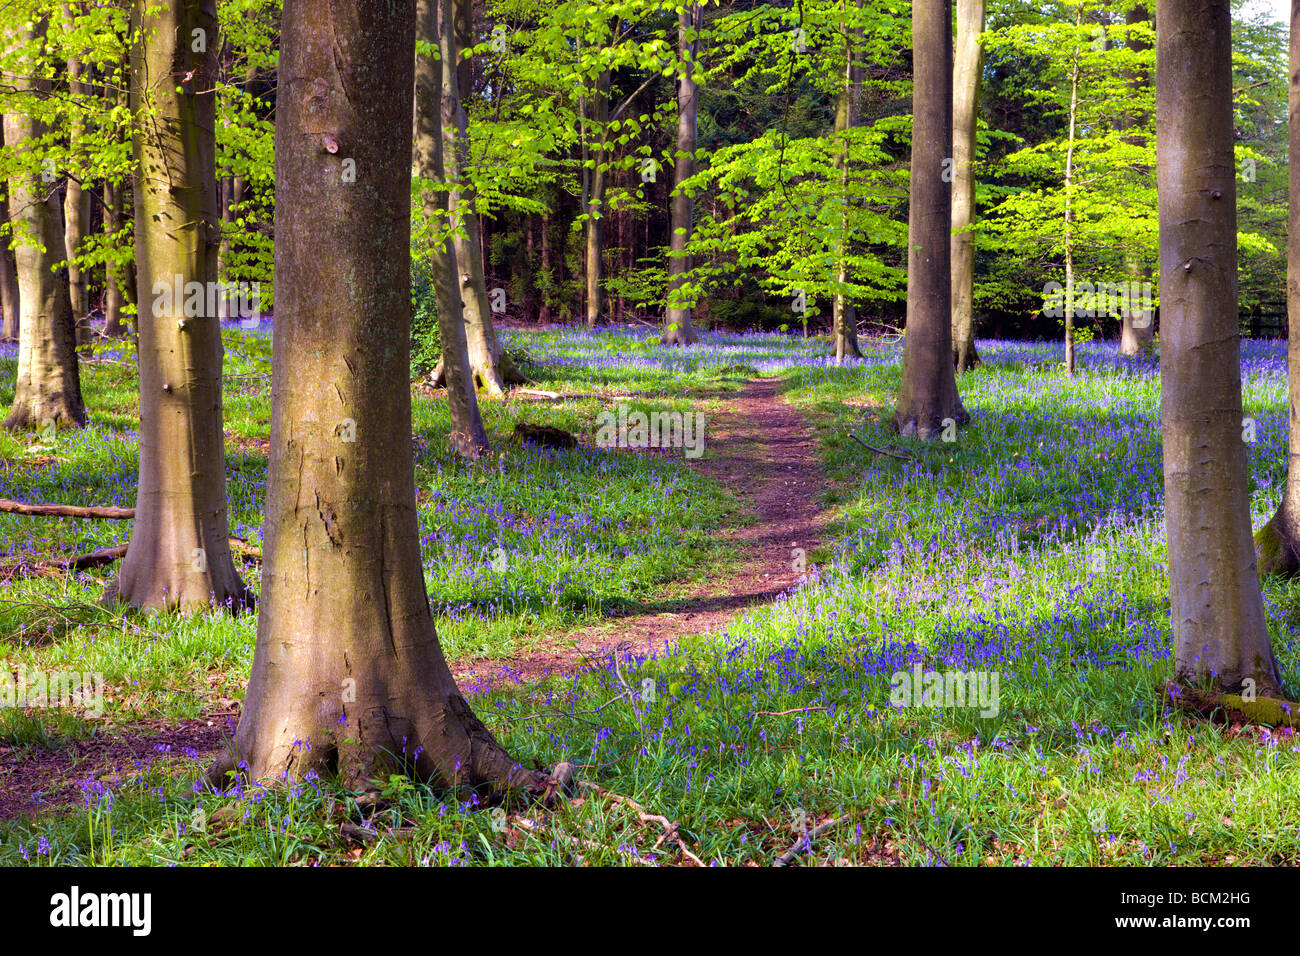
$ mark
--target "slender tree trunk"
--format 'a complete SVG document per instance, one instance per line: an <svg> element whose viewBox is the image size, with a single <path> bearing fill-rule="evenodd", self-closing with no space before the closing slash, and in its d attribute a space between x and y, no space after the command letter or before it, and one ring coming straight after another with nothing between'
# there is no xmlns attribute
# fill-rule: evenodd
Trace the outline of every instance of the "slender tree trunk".
<svg viewBox="0 0 1300 956"><path fill-rule="evenodd" d="M444 31L440 33L442 62L442 122L444 142L444 161L452 188L449 195L449 207L453 220L459 224L454 237L471 368L478 383L492 395L503 395L505 384L525 380L500 344L491 315L484 274L480 222L474 208L475 194L465 174L469 156L467 117L462 99L462 88L468 88L471 67L459 63L456 31ZM460 17L462 24L468 23L469 10L465 0L440 0L443 18ZM441 383L445 370L438 369L434 381Z"/></svg>
<svg viewBox="0 0 1300 956"><path fill-rule="evenodd" d="M606 183L608 176L605 170L609 105L610 73L607 69L599 77L592 107L592 126L599 134L599 143L595 152L595 168L591 171L590 192L586 209L588 216L586 234L586 323L593 328L599 323L603 304L603 267Z"/></svg>
<svg viewBox="0 0 1300 956"><path fill-rule="evenodd" d="M208 778L220 781L236 765L255 781L302 780L309 771L338 774L351 789L370 789L390 771L436 782L502 791L540 786L540 776L525 770L501 748L461 696L441 653L427 597L421 560L410 433L411 409L408 376L410 183L415 0L338 0L325 7L306 0L287 0L284 7L276 133L276 321L274 326L271 443L266 514L262 603L252 673L231 755L217 761ZM341 161L354 158L359 182L343 184Z"/></svg>
<svg viewBox="0 0 1300 956"><path fill-rule="evenodd" d="M122 311L124 297L121 279L117 268L110 262L106 267L105 302L105 316L104 335L114 337L121 335L123 330ZM106 181L103 188L104 208L104 233L110 237L116 237L122 228L122 198L123 190L118 183Z"/></svg>
<svg viewBox="0 0 1300 956"><path fill-rule="evenodd" d="M3 323L0 327L0 341L18 341L20 336L19 315L20 310L18 280L14 253L8 236L2 236L0 240L0 311L3 315ZM8 182L0 181L0 222L8 224L10 220L8 193ZM3 133L3 117L0 117L0 148L4 146Z"/></svg>
<svg viewBox="0 0 1300 956"><path fill-rule="evenodd" d="M449 235L433 242L431 264L442 347L442 366L447 389L451 424L450 442L456 453L465 457L476 457L489 448L471 372L454 245ZM441 97L441 66L430 57L417 54L415 64L414 155L418 177L437 182L439 188L422 190L422 215L439 230L445 229L447 210L446 175L443 160ZM436 47L438 42L437 0L417 0L417 33L420 40Z"/></svg>
<svg viewBox="0 0 1300 956"><path fill-rule="evenodd" d="M229 548L221 382L223 347L215 299L217 253L220 239L215 170L216 0L139 0L132 14L133 46L130 88L135 163L136 257L139 274L152 293L147 307L141 307L137 323L140 390L139 465L135 518L128 551L104 599L142 608L190 610L223 603L238 611L252 604L253 595L235 570ZM205 51L195 51L190 37L199 29L209 38Z"/></svg>
<svg viewBox="0 0 1300 956"><path fill-rule="evenodd" d="M1186 680L1208 678L1227 691L1250 686L1263 695L1275 694L1282 685L1265 622L1251 534L1240 366L1230 0L1158 0L1157 139L1162 321L1161 408L1172 624L1177 677Z"/></svg>
<svg viewBox="0 0 1300 956"><path fill-rule="evenodd" d="M1131 299L1122 313L1120 355L1135 356L1150 349L1154 336L1154 311ZM1126 268L1130 277L1140 285L1151 278L1151 268L1131 254L1126 260ZM1126 12L1126 22L1130 25L1147 22L1150 18L1147 6L1139 5ZM1147 115L1141 112L1135 117L1126 112L1120 121L1126 126L1133 125L1145 126L1148 121ZM1131 85L1136 92L1149 85L1151 79L1144 73L1139 73L1132 78ZM1150 43L1130 37L1126 45L1135 52L1150 50ZM1140 139L1131 141L1135 146L1141 143Z"/></svg>
<svg viewBox="0 0 1300 956"><path fill-rule="evenodd" d="M2 427L13 430L32 428L51 420L58 425L84 426L86 415L81 393L74 324L65 269L53 270L64 254L62 211L57 192L37 176L23 175L9 180L9 214L19 236L14 253L19 289L19 350L15 398ZM7 149L22 151L48 132L43 123L21 112L4 115L4 136ZM11 39L19 48L29 48L46 32L46 21L39 20L12 27ZM51 85L48 79L17 75L10 82L17 91L34 90L49 94Z"/></svg>
<svg viewBox="0 0 1300 956"><path fill-rule="evenodd" d="M91 195L76 178L68 175L64 200L64 251L66 255L70 305L76 326L76 340L79 345L86 345L90 342L92 331L89 321L89 308L86 279L76 258L79 249L89 230ZM69 91L75 99L86 96L93 91L89 78L90 71L77 56L69 56L66 66ZM75 150L79 147L85 136L84 122L78 108L74 106L68 134L70 147ZM73 26L72 8L65 3L63 7L63 28L71 30Z"/></svg>
<svg viewBox="0 0 1300 956"><path fill-rule="evenodd" d="M1289 428L1287 476L1282 500L1276 513L1255 535L1260 572L1289 578L1300 576L1300 162L1291 162L1289 169L1288 263L1287 272ZM1290 30L1289 140L1291 156L1300 157L1300 0L1293 0Z"/></svg>
<svg viewBox="0 0 1300 956"><path fill-rule="evenodd" d="M853 42L856 32L846 27L843 31L846 54L844 81L837 100L835 119L835 135L839 143L833 158L833 164L839 175L841 191L840 235L837 253L837 281L839 288L834 294L832 324L836 363L841 364L845 358L862 358L856 332L856 310L853 302L843 288L849 280L847 257L849 250L849 234L850 178L848 133L854 124L853 95L857 70L853 46Z"/></svg>
<svg viewBox="0 0 1300 956"><path fill-rule="evenodd" d="M957 0L957 29L954 84L954 123L951 256L952 260L952 337L954 349L954 361L957 371L966 371L981 363L975 346L973 312L974 246L970 228L973 220L975 185L974 165L977 153L978 101L984 53L980 39L985 27L985 0Z"/></svg>
<svg viewBox="0 0 1300 956"><path fill-rule="evenodd" d="M1064 178L1064 244L1065 266L1065 363L1067 376L1073 376L1075 369L1075 357L1073 333L1073 321L1075 316L1073 224L1074 158L1076 139L1080 66L1076 31L1076 37L1071 74L1071 88L1068 118L1068 134ZM1077 11L1075 27L1082 27L1083 5L1079 4Z"/></svg>
<svg viewBox="0 0 1300 956"><path fill-rule="evenodd" d="M693 226L693 199L682 186L695 172L695 154L697 140L698 86L693 73L697 64L702 23L701 7L697 4L686 4L680 8L678 36L683 69L677 80L678 120L670 226L670 254L668 262L668 293L671 301L672 294L684 285L691 264L685 254ZM689 345L698 342L699 337L692 323L691 307L670 304L665 311L665 324L661 340L664 344Z"/></svg>
<svg viewBox="0 0 1300 956"><path fill-rule="evenodd" d="M901 434L928 440L942 436L947 429L970 421L958 394L952 357L951 316L951 183L943 169L952 152L953 64L951 0L916 0L913 9L913 135L910 188L907 314L902 375L894 421Z"/></svg>

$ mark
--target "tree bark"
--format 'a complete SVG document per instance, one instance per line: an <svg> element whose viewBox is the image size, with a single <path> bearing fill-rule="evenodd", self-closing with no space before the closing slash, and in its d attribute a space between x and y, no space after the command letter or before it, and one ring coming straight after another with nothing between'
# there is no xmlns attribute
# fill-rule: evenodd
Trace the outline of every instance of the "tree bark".
<svg viewBox="0 0 1300 956"><path fill-rule="evenodd" d="M39 175L19 174L9 184L9 214L19 236L14 253L19 289L19 353L14 403L2 427L13 430L34 428L49 420L59 425L84 426L86 415L81 393L73 316L65 267L53 271L64 255L62 211L57 191L40 179ZM48 132L43 122L18 112L4 115L4 134L7 147L20 152ZM10 38L13 45L30 48L46 32L46 20L35 20L11 28ZM50 93L51 85L48 79L19 75L12 79L14 90Z"/></svg>
<svg viewBox="0 0 1300 956"><path fill-rule="evenodd" d="M697 4L686 4L680 8L678 35L682 67L677 86L678 108L678 123L676 137L676 151L670 221L670 249L667 286L669 297L684 285L691 264L685 254L693 226L693 199L682 186L695 172L695 154L697 139L698 100L698 85L694 77L694 70L697 64L702 23L701 7ZM664 344L689 345L698 342L699 336L692 323L691 307L670 304L665 311L665 323L661 340Z"/></svg>
<svg viewBox="0 0 1300 956"><path fill-rule="evenodd" d="M104 335L110 337L120 336L123 332L122 311L124 300L122 280L116 267L111 262L106 265L105 288L105 314ZM122 200L124 191L118 183L106 181L103 188L104 206L104 231L107 236L116 238L122 227Z"/></svg>
<svg viewBox="0 0 1300 956"><path fill-rule="evenodd" d="M970 421L958 394L952 357L951 314L951 182L943 174L945 162L952 157L953 70L951 0L916 0L913 9L913 132L910 186L907 314L902 375L894 421L901 434L928 440L942 436L948 419L956 426Z"/></svg>
<svg viewBox="0 0 1300 956"><path fill-rule="evenodd" d="M20 310L18 280L14 252L8 236L2 236L0 240L0 310L3 320L0 326L0 341L18 341L20 333L19 316ZM8 191L8 183L0 181L0 221L8 225L10 218ZM0 117L0 148L4 146L3 131L3 117Z"/></svg>
<svg viewBox="0 0 1300 956"><path fill-rule="evenodd" d="M1206 677L1224 692L1253 687L1261 695L1274 695L1282 685L1265 622L1251 535L1245 443L1243 439L1237 267L1237 230L1231 51L1231 3L1227 0L1158 0L1157 139L1162 321L1161 408L1169 570L1176 677L1188 682Z"/></svg>
<svg viewBox="0 0 1300 956"><path fill-rule="evenodd" d="M76 341L79 346L90 343L92 331L89 321L89 308L86 279L76 258L80 246L89 231L91 194L78 179L68 175L64 200L64 251L66 255L70 305L76 326ZM89 70L77 56L69 56L66 67L69 91L75 99L89 95L93 90L89 77ZM76 149L84 138L85 130L78 106L74 105L68 136L70 148ZM73 15L71 7L65 4L63 11L65 29L73 29Z"/></svg>
<svg viewBox="0 0 1300 956"><path fill-rule="evenodd" d="M520 767L493 738L461 696L443 658L427 599L417 520L408 387L410 300L410 180L415 0L336 0L328 5L289 0L284 5L276 136L276 237L277 315L274 327L271 444L267 488L262 604L251 677L231 755L213 765L208 778L219 783L237 765L250 780L302 780L310 770L339 775L346 787L369 790L390 771L447 785L502 791L540 786L539 776ZM341 183L341 160L355 160L358 182Z"/></svg>
<svg viewBox="0 0 1300 956"><path fill-rule="evenodd" d="M960 373L980 364L974 337L973 308L974 245L970 229L973 219L975 186L974 165L977 153L978 100L983 61L983 51L980 37L985 27L985 0L957 0L957 28L954 83L954 132L952 178L952 335L955 367Z"/></svg>
<svg viewBox="0 0 1300 956"><path fill-rule="evenodd" d="M1292 162L1289 169L1288 247L1287 283L1289 424L1287 473L1283 497L1276 514L1255 534L1259 572L1289 578L1300 576L1300 162ZM1290 25L1289 144L1291 155L1300 157L1300 0L1293 0Z"/></svg>
<svg viewBox="0 0 1300 956"><path fill-rule="evenodd" d="M449 235L433 242L431 264L442 349L442 365L447 392L451 424L450 442L457 455L473 458L487 450L489 445L481 417L470 364L454 244ZM414 151L417 176L435 181L439 188L422 190L422 215L440 231L445 228L448 209L441 123L441 66L430 57L417 54L415 68ZM417 0L417 32L420 40L437 47L439 42L438 0Z"/></svg>
<svg viewBox="0 0 1300 956"><path fill-rule="evenodd" d="M839 173L841 193L840 237L838 251L837 279L840 289L834 294L832 324L836 363L841 364L845 358L862 358L856 332L856 308L842 287L849 281L847 258L849 247L849 192L850 180L848 132L854 125L853 95L857 70L853 45L856 32L847 28L842 31L846 53L844 82L837 99L834 130L839 143L833 158L833 166Z"/></svg>
<svg viewBox="0 0 1300 956"><path fill-rule="evenodd" d="M593 328L599 323L603 304L603 267L606 184L609 176L605 167L608 132L610 72L606 69L598 80L591 112L592 125L599 133L599 140L595 155L595 163L591 175L590 192L586 211L588 215L585 252L586 270L586 323Z"/></svg>
<svg viewBox="0 0 1300 956"><path fill-rule="evenodd" d="M127 555L104 599L140 608L189 610L224 604L237 611L251 605L254 597L234 567L229 546L221 382L223 348L218 310L208 291L216 288L216 258L220 239L215 170L216 0L140 0L133 12L131 28L140 41L133 46L130 83L133 153L135 158L136 258L139 275L152 293L148 307L141 307L137 322L140 393L139 464L135 519ZM197 29L210 38L204 52L196 52L190 39Z"/></svg>
<svg viewBox="0 0 1300 956"><path fill-rule="evenodd" d="M1120 355L1135 356L1150 349L1154 336L1154 310L1146 308L1131 300L1128 308L1124 309L1121 318L1121 330ZM1152 277L1150 267L1131 254L1126 261L1127 272L1133 280L1142 283ZM1126 13L1126 23L1130 25L1146 22L1150 19L1146 5L1137 5ZM1140 113L1134 120L1127 112L1121 121L1126 125L1147 125L1148 116ZM1150 43L1130 37L1127 44L1133 51L1149 51ZM1130 85L1137 90L1151 81L1147 75L1139 74L1133 77Z"/></svg>

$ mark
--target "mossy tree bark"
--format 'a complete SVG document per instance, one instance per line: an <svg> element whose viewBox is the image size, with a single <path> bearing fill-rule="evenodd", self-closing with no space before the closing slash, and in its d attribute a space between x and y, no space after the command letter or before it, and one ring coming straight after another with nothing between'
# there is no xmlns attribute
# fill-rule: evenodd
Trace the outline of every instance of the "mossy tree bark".
<svg viewBox="0 0 1300 956"><path fill-rule="evenodd" d="M974 337L973 306L974 246L970 228L973 220L975 187L974 163L976 159L978 102L983 62L983 50L980 38L985 26L985 0L957 0L957 27L954 84L954 128L952 178L952 234L951 238L952 280L952 334L954 363L957 371L967 371L980 363Z"/></svg>
<svg viewBox="0 0 1300 956"><path fill-rule="evenodd" d="M951 177L945 174L945 166L951 161L953 129L953 49L951 0L917 0L913 7L913 135L910 180L907 312L902 375L893 422L901 434L928 440L942 436L947 419L959 426L970 421L959 397L952 358L951 313Z"/></svg>
<svg viewBox="0 0 1300 956"><path fill-rule="evenodd" d="M252 594L235 570L229 547L221 381L223 350L218 310L208 290L215 288L219 237L215 168L216 0L139 0L132 16L133 48L130 76L133 150L135 159L136 261L142 284L152 292L138 317L138 357L140 388L139 465L135 518L127 554L104 598L139 608L192 610L216 603L239 609L252 604ZM205 51L195 51L195 30L207 37Z"/></svg>
<svg viewBox="0 0 1300 956"><path fill-rule="evenodd" d="M1251 536L1245 445L1242 432L1242 399L1238 309L1237 230L1232 81L1232 14L1230 0L1159 0L1157 7L1157 182L1159 197L1161 299L1162 306L1161 411L1169 571L1176 676L1185 681L1207 679L1223 692L1251 686L1262 697L1276 694L1281 684L1264 616Z"/></svg>
<svg viewBox="0 0 1300 956"><path fill-rule="evenodd" d="M1293 162L1289 171L1288 248L1287 282L1289 423L1287 476L1282 500L1276 513L1255 535L1260 573L1292 578L1300 575L1300 162ZM1300 0L1292 0L1290 44L1289 133L1291 154L1300 158Z"/></svg>
<svg viewBox="0 0 1300 956"><path fill-rule="evenodd" d="M442 347L442 369L447 390L451 424L451 444L456 453L464 457L476 457L488 449L489 444L482 421L470 365L454 244L449 235L435 239L431 253L431 264ZM448 210L440 109L441 65L431 57L417 53L415 67L414 164L418 177L438 183L436 189L424 189L422 193L422 215L440 231L445 227ZM417 0L417 32L419 40L436 48L439 40L438 0Z"/></svg>
<svg viewBox="0 0 1300 956"><path fill-rule="evenodd" d="M540 787L542 777L519 766L476 718L455 685L438 644L421 565L412 451L410 390L404 386L409 367L410 281L410 172L416 0L287 0L284 7L275 149L277 313L273 341L272 412L261 609L252 673L232 751L208 772L213 781L237 765L254 781L301 780L309 770L339 774L345 784L363 790L391 770L448 785L478 786L497 792ZM355 161L356 183L342 182L343 160Z"/></svg>
<svg viewBox="0 0 1300 956"><path fill-rule="evenodd" d="M84 426L86 417L80 386L74 322L69 295L66 268L53 269L64 257L63 215L58 192L36 175L28 173L15 176L9 183L9 215L17 237L14 254L19 290L19 350L15 397L3 428L15 430L39 427L51 420L57 425ZM28 115L14 111L4 115L4 135L7 148L20 152L49 132L43 123ZM30 48L44 35L48 25L42 19L11 27L10 42L19 47ZM50 80L30 75L14 77L11 82L17 92L51 93Z"/></svg>
<svg viewBox="0 0 1300 956"><path fill-rule="evenodd" d="M690 267L686 252L693 226L693 199L682 186L694 174L697 137L699 89L694 74L698 57L702 19L701 6L688 3L680 8L678 32L682 69L677 81L678 117L673 187L670 215L670 236L667 285L669 296L682 287ZM691 345L699 341L698 333L692 323L692 310L688 305L669 305L665 312L665 322L661 340L664 344Z"/></svg>

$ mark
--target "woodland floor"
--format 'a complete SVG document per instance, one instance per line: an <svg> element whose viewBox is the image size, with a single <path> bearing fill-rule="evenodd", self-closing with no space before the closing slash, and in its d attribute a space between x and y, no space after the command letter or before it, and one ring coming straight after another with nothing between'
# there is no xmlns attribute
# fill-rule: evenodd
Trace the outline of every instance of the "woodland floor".
<svg viewBox="0 0 1300 956"><path fill-rule="evenodd" d="M718 535L739 545L739 560L731 576L692 586L672 597L547 640L544 645L514 657L479 659L466 666L450 662L458 681L471 693L504 682L531 682L552 675L569 673L610 654L658 651L687 636L711 634L725 628L739 611L774 599L805 576L796 570L796 549L802 549L809 570L822 539L822 517L817 504L825 482L811 429L800 412L782 400L780 378L752 378L739 393L718 393L723 409L709 415L704 455L690 464L738 495L746 520L724 530ZM238 702L222 698L201 719L169 723L161 721L133 725L134 732L111 731L52 750L0 745L0 820L82 801L87 780L115 783L161 759L179 753L206 758L219 753L233 732L240 711Z"/></svg>

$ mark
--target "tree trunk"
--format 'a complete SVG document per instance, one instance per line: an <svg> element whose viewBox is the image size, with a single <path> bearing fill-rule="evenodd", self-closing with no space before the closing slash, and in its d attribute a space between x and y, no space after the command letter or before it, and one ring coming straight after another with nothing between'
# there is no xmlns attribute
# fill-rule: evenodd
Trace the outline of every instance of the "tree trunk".
<svg viewBox="0 0 1300 956"><path fill-rule="evenodd" d="M848 132L854 126L853 96L857 67L854 55L853 42L856 32L846 27L843 31L846 53L844 82L837 100L834 130L839 143L833 158L834 167L839 173L841 192L840 238L838 248L837 282L840 288L834 293L832 325L836 363L841 364L845 358L862 358L856 332L856 309L843 288L849 280L847 258L849 247L849 195L850 177Z"/></svg>
<svg viewBox="0 0 1300 956"><path fill-rule="evenodd" d="M20 336L19 315L20 308L17 272L14 253L8 236L2 236L0 240L0 311L3 317L3 322L0 326L0 341L18 341ZM0 222L9 223L10 217L7 182L0 181ZM3 118L0 116L0 148L4 146L3 133Z"/></svg>
<svg viewBox="0 0 1300 956"><path fill-rule="evenodd" d="M390 771L442 783L502 791L541 784L502 749L461 697L440 650L426 593L416 509L408 377L410 305L410 180L415 0L336 0L327 7L304 0L287 0L284 7L276 133L276 321L274 325L271 442L264 536L264 584L252 673L231 756L220 758L208 774L216 782L237 765L250 780L302 780L308 772L338 773L346 787L370 789ZM366 185L341 183L341 160L352 157Z"/></svg>
<svg viewBox="0 0 1300 956"><path fill-rule="evenodd" d="M493 395L504 395L504 384L525 381L499 342L492 320L483 267L480 223L474 208L474 192L465 175L468 159L467 117L461 97L462 86L468 87L469 67L463 63L458 71L458 47L454 30L440 30L440 52L442 59L442 121L447 177L452 186L448 201L453 220L459 224L454 239L471 368L478 383ZM464 0L441 0L440 7L444 18L460 17L463 25L469 15ZM445 381L445 370L440 368L435 375L435 383Z"/></svg>
<svg viewBox="0 0 1300 956"><path fill-rule="evenodd" d="M1075 369L1075 356L1073 332L1073 322L1076 315L1075 300L1073 226L1074 155L1076 138L1080 68L1077 32L1082 24L1084 9L1082 3L1077 10L1075 25L1076 34L1071 75L1070 103L1068 113L1067 147L1063 182L1064 188L1064 214L1065 298L1064 332L1066 376L1073 376Z"/></svg>
<svg viewBox="0 0 1300 956"><path fill-rule="evenodd" d="M985 27L985 0L957 0L957 29L954 83L954 132L952 178L952 337L954 349L954 363L957 371L966 371L980 364L974 337L973 308L974 247L970 229L973 219L975 186L974 165L977 153L978 100L983 61L983 52L980 37Z"/></svg>
<svg viewBox="0 0 1300 956"><path fill-rule="evenodd" d="M668 264L668 292L670 304L674 292L683 286L691 264L685 254L693 226L693 200L682 186L695 172L695 154L697 138L698 86L693 75L697 63L703 14L698 4L687 4L680 8L678 33L682 70L678 78L677 90L679 111L676 138L676 152L670 222L670 254ZM691 307L669 304L665 313L665 324L661 340L664 344L689 345L698 342L699 337L692 323Z"/></svg>
<svg viewBox="0 0 1300 956"><path fill-rule="evenodd" d="M1154 319L1153 310L1140 305L1131 297L1128 306L1122 311L1120 355L1135 356L1150 349L1154 336ZM1132 279L1140 284L1151 278L1151 268L1133 256L1128 256L1126 264L1128 273ZM1126 13L1126 22L1130 25L1146 22L1150 19L1148 9L1143 4L1133 8ZM1131 113L1125 113L1121 120L1122 125L1146 125L1148 118L1145 114L1139 114L1134 121ZM1127 44L1129 48L1136 52L1149 50L1151 44L1130 37ZM1150 82L1148 75L1137 74L1133 77L1130 84L1135 90L1139 90ZM1140 144L1140 140L1131 141L1135 146Z"/></svg>
<svg viewBox="0 0 1300 956"><path fill-rule="evenodd" d="M1275 694L1282 686L1265 622L1250 525L1238 323L1237 232L1231 49L1231 3L1227 0L1158 0L1157 141L1162 321L1161 408L1171 609L1176 675L1186 681L1207 677L1226 692L1252 687L1261 695Z"/></svg>
<svg viewBox="0 0 1300 956"><path fill-rule="evenodd" d="M68 175L64 200L64 251L66 255L70 305L76 326L76 339L78 346L90 343L92 331L89 321L89 308L86 279L75 257L89 230L90 212L90 194L76 178ZM66 63L69 91L74 98L86 96L93 91L89 78L90 71L77 56L69 56ZM74 106L68 132L69 147L74 150L80 147L85 135L84 123L79 109ZM64 29L71 30L74 24L71 7L64 5Z"/></svg>
<svg viewBox="0 0 1300 956"><path fill-rule="evenodd" d="M595 167L591 172L590 193L588 199L585 257L586 263L586 321L588 326L594 328L600 320L603 303L603 268L605 209L605 197L608 174L605 168L609 106L610 72L606 69L598 80L592 107L592 125L599 135L599 142L595 154Z"/></svg>
<svg viewBox="0 0 1300 956"><path fill-rule="evenodd" d="M204 52L195 52L189 38L200 29L211 39L217 36L216 0L138 3L132 15L133 34L141 39L133 48L130 85L131 115L138 118L132 136L136 168L136 257L139 274L152 293L137 319L140 392L139 465L135 518L127 554L104 599L141 608L190 610L223 603L238 611L252 604L253 595L235 570L229 547L221 383L223 352L220 324L210 290L216 289L216 258L220 239L215 170L216 46L211 41Z"/></svg>
<svg viewBox="0 0 1300 956"><path fill-rule="evenodd" d="M970 421L958 394L952 357L951 316L951 182L943 174L945 161L951 158L952 136L953 76L951 0L916 0L913 9L913 134L910 188L907 313L902 374L894 421L901 434L927 440L941 436L949 419L954 427Z"/></svg>
<svg viewBox="0 0 1300 956"><path fill-rule="evenodd" d="M1289 169L1288 261L1287 274L1289 423L1287 475L1283 497L1277 512L1255 535L1260 572L1289 578L1300 576L1300 162L1292 162ZM1293 0L1290 33L1290 119L1289 134L1291 155L1300 157L1300 0Z"/></svg>
<svg viewBox="0 0 1300 956"><path fill-rule="evenodd" d="M9 181L11 223L21 229L14 254L19 288L19 351L14 403L2 427L13 430L37 427L48 420L60 425L84 426L86 417L80 386L74 324L65 269L53 270L64 254L62 211L57 191L40 181L39 176L19 175ZM49 132L43 123L23 113L7 113L3 118L6 147L19 152ZM12 28L11 39L19 48L30 48L37 36L44 36L47 22L40 20ZM50 80L17 75L10 81L17 92L33 90L49 95Z"/></svg>
<svg viewBox="0 0 1300 956"><path fill-rule="evenodd" d="M455 452L464 457L476 457L489 448L470 369L466 329L463 319L455 251L450 235L433 241L431 264L442 349L442 366L447 390L451 425L450 441ZM417 54L415 65L414 152L417 175L422 179L435 180L440 188L422 190L422 216L439 231L445 230L448 210L443 152L440 99L441 67L430 57ZM417 33L421 41L437 47L439 23L436 0L417 0Z"/></svg>
<svg viewBox="0 0 1300 956"><path fill-rule="evenodd" d="M121 335L123 330L122 313L124 299L122 283L118 270L111 261L106 266L105 289L105 317L104 332L105 336L114 337ZM118 183L106 181L103 188L104 206L104 233L110 237L116 237L122 226L122 196L124 191Z"/></svg>

